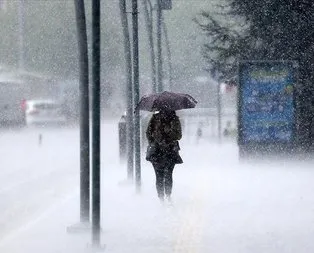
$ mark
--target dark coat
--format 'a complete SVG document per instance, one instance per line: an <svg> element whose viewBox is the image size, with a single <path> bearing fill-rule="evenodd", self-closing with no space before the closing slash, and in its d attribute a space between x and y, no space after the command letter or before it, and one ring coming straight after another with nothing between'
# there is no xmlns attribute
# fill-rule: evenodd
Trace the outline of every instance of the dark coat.
<svg viewBox="0 0 314 253"><path fill-rule="evenodd" d="M153 115L148 124L146 135L148 142L148 151L146 157L148 161L159 163L171 163L176 164L183 163L182 159L179 154L180 147L178 142L182 137L182 133L181 124L179 119L177 115L173 112L174 113L158 113Z"/></svg>

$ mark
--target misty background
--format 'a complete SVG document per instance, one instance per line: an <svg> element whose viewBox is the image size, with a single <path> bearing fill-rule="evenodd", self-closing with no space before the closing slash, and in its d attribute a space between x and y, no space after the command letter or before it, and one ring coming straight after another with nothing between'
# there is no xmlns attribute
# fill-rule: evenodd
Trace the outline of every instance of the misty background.
<svg viewBox="0 0 314 253"><path fill-rule="evenodd" d="M67 0L42 1L31 0L24 2L25 21L24 26L24 67L26 71L35 72L54 79L60 85L71 80L78 80L78 52L74 5L73 1ZM172 90L190 93L198 99L200 107L213 107L215 103L214 95L216 94L215 82L210 78L210 74L206 71L207 67L202 56L202 46L206 40L198 26L193 20L201 11L216 12L218 1L195 0L191 1L178 0L173 2L172 10L164 11L164 20L167 26L171 52L172 56L173 80ZM125 109L125 90L126 82L122 27L120 18L119 1L115 0L101 2L102 24L101 56L102 82L102 103L104 107L110 108L120 115ZM6 2L0 12L0 34L5 34L0 41L0 65L18 68L19 54L19 18L18 7L19 1L11 0ZM142 1L139 1L140 75L141 95L151 92L152 83L151 79L150 56ZM163 40L164 75L165 90L169 90L169 67L165 45L165 41ZM86 0L87 16L87 27L90 44L91 24L91 4ZM153 21L154 31L156 31L156 13L153 9ZM131 10L131 1L127 1L127 9Z"/></svg>

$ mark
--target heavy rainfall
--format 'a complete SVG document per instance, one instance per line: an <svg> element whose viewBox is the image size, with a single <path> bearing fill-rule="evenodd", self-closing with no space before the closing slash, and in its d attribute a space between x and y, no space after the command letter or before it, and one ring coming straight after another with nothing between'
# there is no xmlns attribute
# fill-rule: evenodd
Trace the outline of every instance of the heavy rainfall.
<svg viewBox="0 0 314 253"><path fill-rule="evenodd" d="M314 136L313 41L314 3L308 0L91 0L0 0L0 215L0 253L33 253L104 252L123 253L128 251L148 253L194 252L241 253L261 252L274 253L293 252L306 253L314 251L314 194L313 148Z"/></svg>

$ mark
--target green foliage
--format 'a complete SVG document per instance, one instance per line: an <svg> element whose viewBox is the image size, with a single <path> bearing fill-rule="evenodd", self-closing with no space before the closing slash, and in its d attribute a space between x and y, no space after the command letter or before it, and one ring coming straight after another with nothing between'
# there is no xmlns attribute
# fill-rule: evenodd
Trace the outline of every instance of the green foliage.
<svg viewBox="0 0 314 253"><path fill-rule="evenodd" d="M298 60L300 64L300 73L301 77L304 81L313 80L314 75L312 62L314 62L313 41L314 36L313 23L314 2L311 0L228 0L228 4L221 6L222 12L216 16L211 13L205 12L199 14L195 20L208 38L208 42L204 46L204 50L203 55L207 60L210 70L216 70L223 76L227 78L236 74L236 65L239 60Z"/></svg>

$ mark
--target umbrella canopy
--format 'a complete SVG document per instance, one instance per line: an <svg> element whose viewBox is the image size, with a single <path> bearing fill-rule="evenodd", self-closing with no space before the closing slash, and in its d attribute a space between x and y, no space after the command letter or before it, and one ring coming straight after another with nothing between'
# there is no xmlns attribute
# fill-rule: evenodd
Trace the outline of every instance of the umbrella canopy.
<svg viewBox="0 0 314 253"><path fill-rule="evenodd" d="M153 111L168 110L177 110L193 108L196 106L197 102L193 97L187 94L164 91L164 92L147 95L142 97L136 108L138 110L143 110L153 112Z"/></svg>

